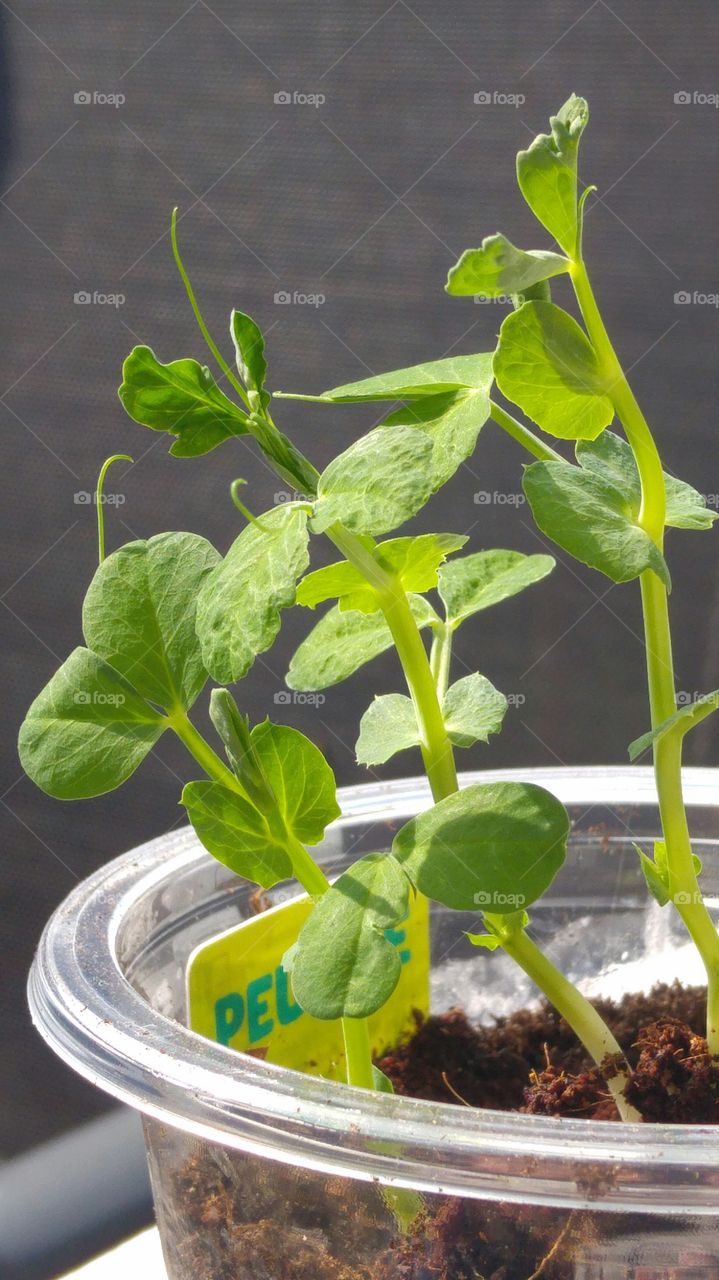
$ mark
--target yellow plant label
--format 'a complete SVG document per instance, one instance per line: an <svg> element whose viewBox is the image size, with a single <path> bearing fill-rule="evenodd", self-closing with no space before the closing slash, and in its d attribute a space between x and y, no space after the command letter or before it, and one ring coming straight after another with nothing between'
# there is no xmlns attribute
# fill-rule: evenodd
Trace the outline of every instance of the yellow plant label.
<svg viewBox="0 0 719 1280"><path fill-rule="evenodd" d="M291 982L282 965L283 954L293 945L312 907L305 896L272 908L198 946L190 957L187 973L187 1003L190 1028L212 1040L284 1066L335 1079L345 1079L343 1039L340 1022L319 1020L305 1013L293 998ZM427 899L414 896L406 919L394 929L386 930L386 937L398 948L402 964L401 977L391 999L370 1020L370 1039L375 1057L403 1040L415 1029L414 1011L429 1012L429 916Z"/></svg>

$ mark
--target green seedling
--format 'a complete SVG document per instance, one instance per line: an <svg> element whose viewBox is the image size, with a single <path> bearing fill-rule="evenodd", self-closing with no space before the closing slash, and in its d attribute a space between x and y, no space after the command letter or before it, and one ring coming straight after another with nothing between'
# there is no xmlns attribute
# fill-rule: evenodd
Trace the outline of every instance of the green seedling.
<svg viewBox="0 0 719 1280"><path fill-rule="evenodd" d="M415 893L484 921L485 931L467 935L480 948L505 951L555 1004L599 1066L613 1060L606 1079L623 1119L639 1118L623 1096L628 1071L618 1045L599 1015L530 938L528 909L546 892L565 861L569 819L560 801L539 786L511 781L458 788L454 751L488 740L501 729L508 701L480 671L453 677L453 640L457 628L548 576L553 557L467 547L465 533L397 534L476 450L481 430L492 420L531 454L524 487L538 525L556 544L619 583L640 577L647 623L653 732L634 747L654 749L665 837L651 856L640 853L648 884L657 900L672 898L705 957L710 978L710 1045L719 1049L719 940L699 894L681 797L681 740L719 701L719 695L678 712L674 699L666 604L670 579L662 548L665 525L705 529L713 520L696 491L664 475L653 442L599 318L581 253L585 193L578 199L577 156L587 105L574 97L518 161L519 188L562 252L518 249L500 235L465 253L449 276L450 293L513 294L515 309L504 322L496 351L432 361L294 398L328 406L386 404L381 423L341 451L321 473L277 426L262 333L252 318L236 310L229 317L234 369L208 331L180 255L174 214L170 234L176 264L217 373L189 357L163 364L147 346L135 347L125 362L119 398L134 421L170 437L173 456L190 459L241 437L253 439L266 461L302 497L254 517L231 486L232 502L247 521L224 556L194 533L171 533L125 545L101 560L82 610L85 647L74 651L31 706L19 737L22 765L44 791L63 799L97 796L124 783L168 729L180 739L204 776L185 785L181 799L201 843L234 872L265 888L295 877L314 906L285 962L298 1003L317 1018L342 1020L350 1085L388 1088L372 1063L367 1019L391 996L399 977L399 955L388 939ZM341 681L394 647L406 688L372 699L358 727L357 758L378 767L399 753L420 750L434 804L398 831L390 848L363 855L331 886L312 852L338 814L334 774L317 747L295 729L266 721L251 728L226 686L243 680L276 639L285 609L325 610L295 652L286 678L290 689L320 691ZM577 466L491 398L493 383L539 427L558 440L577 440ZM551 301L548 281L567 275L576 289L586 329ZM210 714L222 755L201 735L190 713L211 677ZM328 539L341 558L321 569L310 567L315 539ZM628 440L607 431L616 415Z"/></svg>

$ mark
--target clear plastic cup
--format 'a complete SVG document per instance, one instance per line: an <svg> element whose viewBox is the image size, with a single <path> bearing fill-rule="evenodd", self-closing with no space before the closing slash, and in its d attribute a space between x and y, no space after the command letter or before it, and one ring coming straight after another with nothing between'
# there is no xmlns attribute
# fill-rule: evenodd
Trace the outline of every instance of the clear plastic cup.
<svg viewBox="0 0 719 1280"><path fill-rule="evenodd" d="M640 1125L531 1116L367 1093L266 1063L203 1039L186 1028L185 968L194 947L251 915L251 888L206 855L189 829L151 842L117 859L77 887L49 921L30 976L30 1005L38 1030L65 1061L109 1093L143 1112L158 1219L170 1280L539 1280L712 1280L719 1277L719 1134L713 1127ZM547 896L532 908L532 930L561 968L591 994L617 995L665 980L701 981L701 971L672 909L661 910L648 896L631 842L659 834L652 771L640 767L520 770L463 775L462 783L515 778L545 785L568 806L573 822L569 859ZM486 1021L536 1001L531 985L503 954L477 951L463 935L478 922L438 908L432 912L432 1005L435 1012L459 1005L474 1019ZM331 875L364 852L388 846L398 825L431 803L426 782L416 779L344 789L340 794L342 815L317 853ZM686 769L686 798L710 908L719 893L719 770ZM285 884L270 894L277 903L297 891Z"/></svg>

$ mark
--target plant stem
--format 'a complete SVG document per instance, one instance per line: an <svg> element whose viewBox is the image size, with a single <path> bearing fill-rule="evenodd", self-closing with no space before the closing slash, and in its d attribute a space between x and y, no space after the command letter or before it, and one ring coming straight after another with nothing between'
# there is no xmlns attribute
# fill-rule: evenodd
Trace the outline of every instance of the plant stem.
<svg viewBox="0 0 719 1280"><path fill-rule="evenodd" d="M719 1056L719 935L703 900L693 860L691 842L682 787L682 728L676 727L654 742L654 768L661 821L667 852L667 863L672 901L701 955L708 979L707 1040L710 1053ZM606 380L606 390L623 425L637 464L641 485L641 505L637 521L662 551L666 513L666 493L662 464L653 436L618 360L597 305L583 261L574 264L571 275L580 308ZM653 729L676 712L675 684L667 588L651 570L643 572L640 581L644 622L648 687Z"/></svg>
<svg viewBox="0 0 719 1280"><path fill-rule="evenodd" d="M403 670L417 719L425 768L435 801L442 799L457 790L457 778L452 747L447 734L437 689L423 641L412 613L406 592L396 578L381 567L357 536L335 523L328 531L329 536L348 561L358 569L377 592L383 613L391 632Z"/></svg>
<svg viewBox="0 0 719 1280"><path fill-rule="evenodd" d="M107 458L101 468L98 478L95 495L98 538L98 561L101 565L105 558L104 508L103 497L103 488L106 475L111 465L117 461L123 460L132 464L134 460L130 455L122 454L116 454Z"/></svg>
<svg viewBox="0 0 719 1280"><path fill-rule="evenodd" d="M495 928L502 947L547 997L587 1049L601 1071L607 1057L624 1061L624 1055L617 1041L593 1006L578 990L547 958L523 929L502 934L502 916L484 916ZM607 1084L623 1120L628 1121L641 1121L641 1116L623 1095L630 1074L618 1065L617 1074L607 1077Z"/></svg>
<svg viewBox="0 0 719 1280"><path fill-rule="evenodd" d="M507 411L493 401L490 401L490 415L494 422L501 427L516 441L522 445L536 458L543 461L566 461L557 451L540 439L529 429L510 415Z"/></svg>
<svg viewBox="0 0 719 1280"><path fill-rule="evenodd" d="M440 702L444 700L448 688L451 662L453 629L444 621L435 631L430 656L430 666Z"/></svg>
<svg viewBox="0 0 719 1280"><path fill-rule="evenodd" d="M172 713L169 718L171 727L189 752L210 778L223 784L249 800L248 796L236 775L228 768L195 727L183 709L179 709Z"/></svg>
<svg viewBox="0 0 719 1280"><path fill-rule="evenodd" d="M190 753L210 778L222 783L247 798L239 780L221 760L192 723L184 710L178 709L169 717L171 726ZM371 1048L367 1020L341 1019L345 1046L348 1083L374 1089ZM277 833L284 841L292 863L294 875L310 897L315 899L322 896L330 887L330 883L304 847L287 829L285 823L280 819L281 829Z"/></svg>
<svg viewBox="0 0 719 1280"><path fill-rule="evenodd" d="M375 1088L368 1024L366 1019L344 1018L342 1023L347 1069L347 1083L352 1086L370 1089Z"/></svg>

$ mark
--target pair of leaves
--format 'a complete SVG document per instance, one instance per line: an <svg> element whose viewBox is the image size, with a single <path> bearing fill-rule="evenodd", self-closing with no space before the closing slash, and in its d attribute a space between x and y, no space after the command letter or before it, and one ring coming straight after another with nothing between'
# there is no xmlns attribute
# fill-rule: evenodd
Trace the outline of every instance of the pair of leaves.
<svg viewBox="0 0 719 1280"><path fill-rule="evenodd" d="M409 593L422 593L436 586L439 566L444 563L447 555L461 548L468 541L465 536L449 534L426 534L389 540L374 548L368 539L367 548L379 566L398 580L404 590ZM341 611L354 610L365 613L375 612L381 607L378 594L356 567L345 560L329 565L306 576L298 586L296 599L298 604L313 608L328 599L337 599Z"/></svg>
<svg viewBox="0 0 719 1280"><path fill-rule="evenodd" d="M205 667L219 683L229 683L240 679L246 674L255 658L271 646L280 628L280 610L294 603L296 582L309 563L308 508L295 503L276 508L247 526L237 538L224 559L208 577L199 594L196 624Z"/></svg>
<svg viewBox="0 0 719 1280"><path fill-rule="evenodd" d="M634 848L640 860L641 867L648 889L661 908L670 901L672 895L671 880L666 843L660 839L654 842L654 859L650 858L638 845L634 844ZM692 854L693 870L697 876L701 873L702 867L701 859L696 854ZM676 904L681 905L678 895Z"/></svg>
<svg viewBox="0 0 719 1280"><path fill-rule="evenodd" d="M628 442L612 432L607 431L594 443L578 442L575 455L582 468L599 476L612 485L623 498L634 519L638 516L641 503L641 483L633 453ZM719 513L709 510L703 495L690 485L664 472L666 499L666 525L677 528L701 530L711 528Z"/></svg>
<svg viewBox="0 0 719 1280"><path fill-rule="evenodd" d="M451 742L458 747L469 747L478 741L487 742L490 736L499 731L507 708L507 700L484 676L474 673L455 682L445 694L442 707L447 732ZM383 764L398 752L420 745L421 738L413 703L409 697L399 694L390 694L376 697L362 718L356 749L358 763L370 766Z"/></svg>
<svg viewBox="0 0 719 1280"><path fill-rule="evenodd" d="M581 562L598 570L617 583L630 581L650 568L669 589L671 583L668 569L662 553L646 532L638 526L630 492L624 487L617 487L615 474L604 472L602 459L614 456L615 446L605 438L577 451L580 467L573 467L565 463L539 462L528 467L523 477L523 487L538 527L551 539Z"/></svg>
<svg viewBox="0 0 719 1280"><path fill-rule="evenodd" d="M319 749L298 730L266 721L253 729L245 746L267 790L267 808L273 814L271 823L251 800L220 781L197 781L184 786L182 801L199 839L211 854L235 872L266 888L292 875L293 865L288 849L288 835L305 844L316 844L322 839L327 824L339 816L334 775ZM230 744L229 757L244 784L242 754L231 723L224 721L222 735L226 745Z"/></svg>
<svg viewBox="0 0 719 1280"><path fill-rule="evenodd" d="M40 788L59 799L84 798L105 793L120 785L133 773L167 727L167 720L156 708L187 709L196 700L207 678L195 632L195 612L198 593L220 557L206 540L190 533L166 533L146 541L131 542L108 557L98 568L88 590L83 611L83 626L87 647L75 650L32 704L20 732L19 749L23 767Z"/></svg>
<svg viewBox="0 0 719 1280"><path fill-rule="evenodd" d="M490 415L489 394L493 379L491 354L451 357L390 372L340 386L323 393L318 399L326 403L339 404L402 400L410 402L389 415L379 429L371 433L372 447L391 460L393 446L390 441L381 442L381 430L392 428L392 439L402 428L411 428L428 439L432 447L430 454L420 447L413 451L404 436L398 443L405 457L405 463L417 471L415 503L428 483L427 497L450 479L460 465L474 450L479 431ZM353 526L359 532L381 533L397 526L398 522L381 528ZM350 451L353 467L362 459ZM332 478L333 484L337 483L336 470Z"/></svg>

